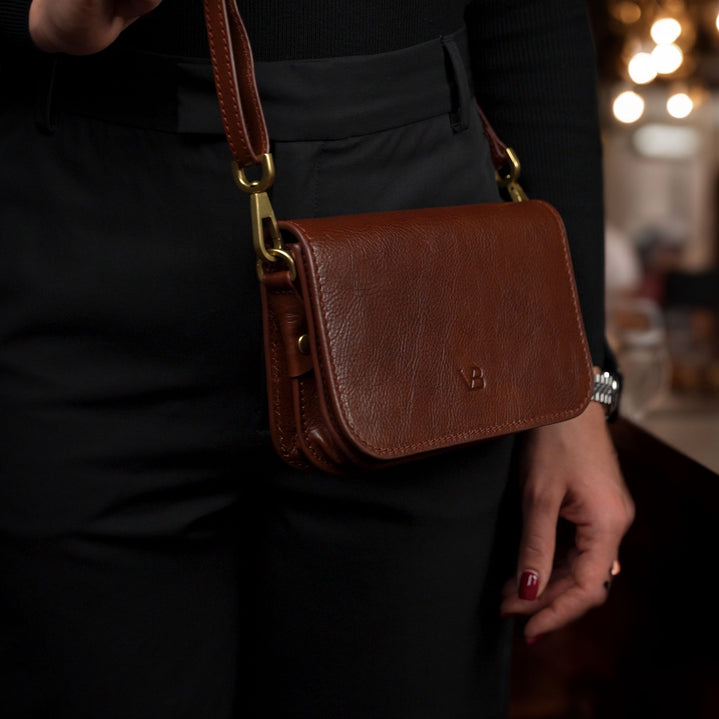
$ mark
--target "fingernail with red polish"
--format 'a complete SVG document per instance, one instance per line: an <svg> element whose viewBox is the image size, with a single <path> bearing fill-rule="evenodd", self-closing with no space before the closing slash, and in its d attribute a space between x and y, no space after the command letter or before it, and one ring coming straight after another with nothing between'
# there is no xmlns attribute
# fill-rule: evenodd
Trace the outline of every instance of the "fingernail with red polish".
<svg viewBox="0 0 719 719"><path fill-rule="evenodd" d="M519 598L525 600L533 600L537 597L539 581L539 574L534 570L525 570L521 576L519 586Z"/></svg>
<svg viewBox="0 0 719 719"><path fill-rule="evenodd" d="M531 645L530 646L535 644L542 639L545 635L543 634L539 634L526 640L527 645Z"/></svg>

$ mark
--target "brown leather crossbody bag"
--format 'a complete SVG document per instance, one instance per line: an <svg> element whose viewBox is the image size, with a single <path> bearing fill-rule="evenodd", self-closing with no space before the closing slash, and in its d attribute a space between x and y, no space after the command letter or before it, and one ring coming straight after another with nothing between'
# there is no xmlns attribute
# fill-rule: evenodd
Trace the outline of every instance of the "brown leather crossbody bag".
<svg viewBox="0 0 719 719"><path fill-rule="evenodd" d="M251 47L235 0L205 0L206 19L218 97L237 184L248 194L263 310L270 427L275 449L290 466L341 473L380 468L494 437L572 418L588 405L592 387L592 369L563 221L555 209L541 200L527 200L516 181L520 164L482 116L498 178L514 201L423 209L277 221L268 195L275 172L265 122L255 80ZM255 165L262 167L261 179L250 181L244 170Z"/></svg>

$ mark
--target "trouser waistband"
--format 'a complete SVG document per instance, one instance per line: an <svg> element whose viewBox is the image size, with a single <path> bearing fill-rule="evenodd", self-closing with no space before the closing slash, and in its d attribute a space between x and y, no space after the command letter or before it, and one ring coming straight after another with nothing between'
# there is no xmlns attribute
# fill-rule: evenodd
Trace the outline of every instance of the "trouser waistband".
<svg viewBox="0 0 719 719"><path fill-rule="evenodd" d="M367 134L449 113L456 130L465 127L472 96L468 44L464 28L451 34L403 49L380 54L294 61L259 62L255 64L258 86L271 139L281 141L325 140ZM39 123L49 130L63 113L84 115L117 123L179 133L223 134L210 61L180 59L154 54L109 50L94 56L46 58L34 77Z"/></svg>

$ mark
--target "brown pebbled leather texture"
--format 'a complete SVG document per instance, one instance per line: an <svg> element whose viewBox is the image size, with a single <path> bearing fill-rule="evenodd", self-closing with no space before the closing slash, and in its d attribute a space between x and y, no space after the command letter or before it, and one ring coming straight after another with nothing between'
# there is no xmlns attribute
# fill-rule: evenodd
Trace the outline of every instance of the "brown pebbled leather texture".
<svg viewBox="0 0 719 719"><path fill-rule="evenodd" d="M298 267L299 292L295 291L287 273L267 271L261 287L266 315L266 348L272 434L278 454L295 467L311 464L331 473L390 465L457 446L574 417L588 405L592 383L592 370L563 223L555 209L538 199L521 203L495 203L281 222L281 226ZM297 349L297 338L306 331L310 334L311 364Z"/></svg>

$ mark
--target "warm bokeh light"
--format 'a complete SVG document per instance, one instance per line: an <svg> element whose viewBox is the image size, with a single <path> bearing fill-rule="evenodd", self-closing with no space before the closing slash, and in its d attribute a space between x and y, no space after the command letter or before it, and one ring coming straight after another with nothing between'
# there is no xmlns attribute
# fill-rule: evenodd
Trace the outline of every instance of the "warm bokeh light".
<svg viewBox="0 0 719 719"><path fill-rule="evenodd" d="M683 54L680 48L675 44L661 44L656 46L652 52L652 56L654 60L656 69L659 74L670 74L676 71L681 65L683 61Z"/></svg>
<svg viewBox="0 0 719 719"><path fill-rule="evenodd" d="M681 33L681 25L675 18L663 18L653 23L650 32L651 36L655 43L660 44L668 44L672 43L678 38Z"/></svg>
<svg viewBox="0 0 719 719"><path fill-rule="evenodd" d="M611 7L611 13L616 19L625 24L633 24L639 20L642 12L640 6L635 2L628 0L617 3Z"/></svg>
<svg viewBox="0 0 719 719"><path fill-rule="evenodd" d="M645 84L650 82L655 79L657 72L654 59L651 53L645 52L639 52L632 57L628 65L628 71L629 75L634 82L638 84Z"/></svg>
<svg viewBox="0 0 719 719"><path fill-rule="evenodd" d="M645 104L643 98L633 91L626 91L618 95L613 104L613 111L614 115L619 121L627 124L635 122L641 117L644 111Z"/></svg>
<svg viewBox="0 0 719 719"><path fill-rule="evenodd" d="M677 119L682 119L687 117L692 112L694 105L693 101L686 93L680 92L681 93L676 93L669 98L666 105L668 113L673 117Z"/></svg>

